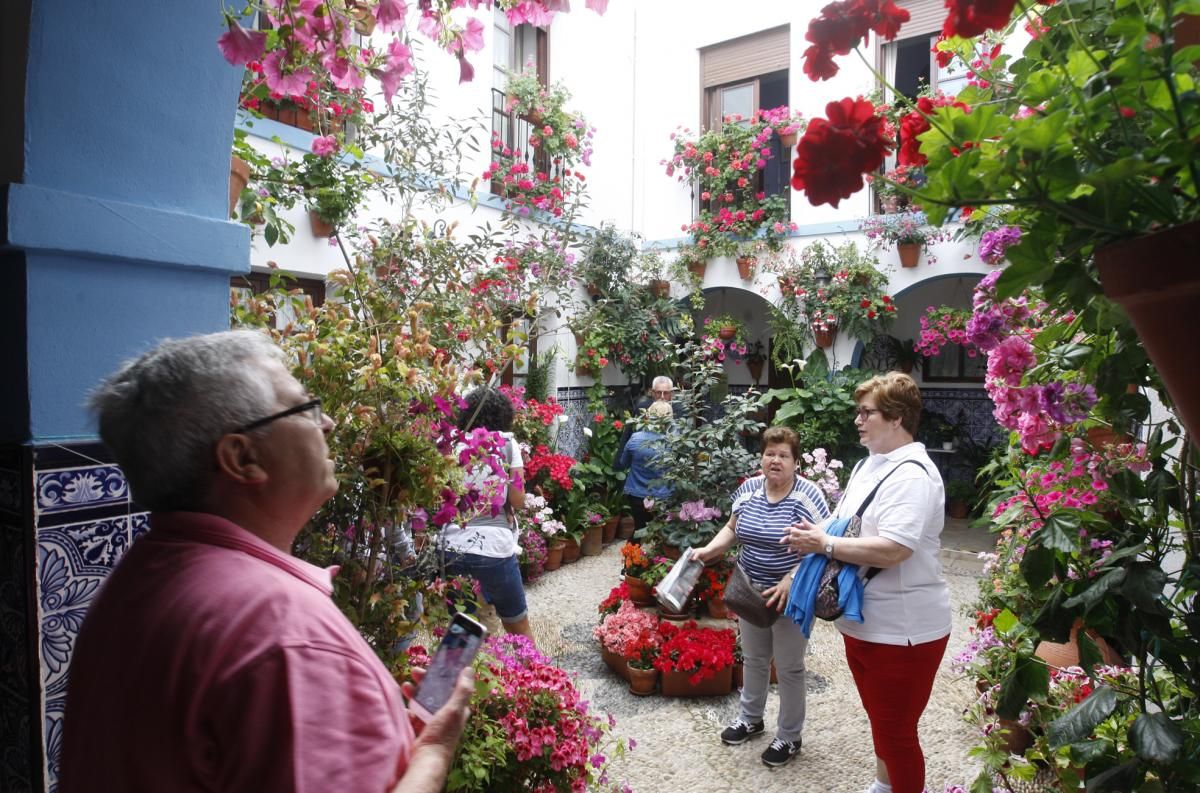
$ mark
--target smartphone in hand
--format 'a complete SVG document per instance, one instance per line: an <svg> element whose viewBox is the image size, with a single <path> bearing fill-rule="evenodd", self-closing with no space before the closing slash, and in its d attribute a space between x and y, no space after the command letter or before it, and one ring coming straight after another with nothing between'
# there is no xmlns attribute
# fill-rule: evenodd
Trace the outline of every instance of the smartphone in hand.
<svg viewBox="0 0 1200 793"><path fill-rule="evenodd" d="M450 698L462 670L472 662L487 636L487 629L481 624L465 614L457 613L453 618L421 681L413 698L409 703L410 710L423 721L428 721Z"/></svg>

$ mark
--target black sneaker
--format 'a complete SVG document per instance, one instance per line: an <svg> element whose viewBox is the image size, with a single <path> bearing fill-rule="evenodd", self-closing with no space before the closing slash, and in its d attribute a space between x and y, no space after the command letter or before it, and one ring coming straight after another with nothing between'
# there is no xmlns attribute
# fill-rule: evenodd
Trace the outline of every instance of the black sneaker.
<svg viewBox="0 0 1200 793"><path fill-rule="evenodd" d="M769 767L779 767L784 765L800 752L801 744L800 740L793 742L775 738L761 756L762 762Z"/></svg>
<svg viewBox="0 0 1200 793"><path fill-rule="evenodd" d="M745 742L750 738L764 733L765 727L763 722L749 723L739 717L722 731L720 738L725 745L739 745Z"/></svg>

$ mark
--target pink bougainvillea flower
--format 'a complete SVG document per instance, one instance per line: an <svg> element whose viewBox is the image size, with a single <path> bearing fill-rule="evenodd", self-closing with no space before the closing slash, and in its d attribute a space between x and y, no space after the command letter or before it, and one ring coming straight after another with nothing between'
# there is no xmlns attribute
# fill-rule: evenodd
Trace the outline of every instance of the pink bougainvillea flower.
<svg viewBox="0 0 1200 793"><path fill-rule="evenodd" d="M538 27L548 27L551 23L555 14L555 9L535 0L525 0L506 10L506 15L510 24L514 26L526 23Z"/></svg>
<svg viewBox="0 0 1200 793"><path fill-rule="evenodd" d="M218 45L225 59L231 64L237 66L244 66L249 62L259 60L264 50L266 35L263 31L248 31L231 18L228 22L229 30L218 38Z"/></svg>
<svg viewBox="0 0 1200 793"><path fill-rule="evenodd" d="M592 10L601 15L605 14L609 0L586 0L585 7Z"/></svg>
<svg viewBox="0 0 1200 793"><path fill-rule="evenodd" d="M380 81L386 102L390 104L403 78L414 70L411 58L411 50L399 40L395 40L388 46L388 55L385 66L381 69L375 71L375 75Z"/></svg>
<svg viewBox="0 0 1200 793"><path fill-rule="evenodd" d="M269 89L274 93L284 97L293 98L304 96L309 82L313 77L312 71L308 67L303 67L289 73L285 72L285 66L284 62L285 50L276 50L268 55L263 60L263 71Z"/></svg>
<svg viewBox="0 0 1200 793"><path fill-rule="evenodd" d="M437 41L443 28L443 27L438 17L429 13L423 13L418 23L418 31L427 37Z"/></svg>
<svg viewBox="0 0 1200 793"><path fill-rule="evenodd" d="M381 0L375 10L377 23L383 32L400 31L404 26L405 17L407 13L407 7L403 0Z"/></svg>
<svg viewBox="0 0 1200 793"><path fill-rule="evenodd" d="M338 149L338 144L336 138L331 135L313 137L312 146L312 152L318 156L323 157L328 157L334 154Z"/></svg>
<svg viewBox="0 0 1200 793"><path fill-rule="evenodd" d="M485 28L483 24L479 19L472 17L467 22L466 27L461 36L461 47L468 52L483 50L484 44L484 32Z"/></svg>
<svg viewBox="0 0 1200 793"><path fill-rule="evenodd" d="M460 70L460 83L470 82L474 76L474 67L467 61L466 57L461 54L458 55L458 59Z"/></svg>
<svg viewBox="0 0 1200 793"><path fill-rule="evenodd" d="M362 74L350 60L346 58L331 57L326 59L324 64L329 72L332 81L335 87L342 91L351 92L364 87L364 78Z"/></svg>

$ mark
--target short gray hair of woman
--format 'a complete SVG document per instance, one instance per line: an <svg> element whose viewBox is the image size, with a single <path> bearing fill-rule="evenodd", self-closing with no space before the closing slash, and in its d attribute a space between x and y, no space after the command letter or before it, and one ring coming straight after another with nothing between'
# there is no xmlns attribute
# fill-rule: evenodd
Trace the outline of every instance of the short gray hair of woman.
<svg viewBox="0 0 1200 793"><path fill-rule="evenodd" d="M164 341L140 356L129 361L102 382L89 396L88 406L97 416L100 437L113 453L128 482L134 499L153 511L198 509L211 481L214 470L213 446L220 437L273 411L277 394L264 367L270 360L284 362L284 354L264 332L239 330Z"/></svg>

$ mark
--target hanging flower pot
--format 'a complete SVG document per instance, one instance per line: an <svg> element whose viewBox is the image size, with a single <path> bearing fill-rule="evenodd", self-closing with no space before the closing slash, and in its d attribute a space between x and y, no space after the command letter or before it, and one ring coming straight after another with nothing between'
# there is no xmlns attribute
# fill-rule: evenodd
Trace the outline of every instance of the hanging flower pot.
<svg viewBox="0 0 1200 793"><path fill-rule="evenodd" d="M565 542L559 538L550 542L547 547L547 557L544 564L545 571L553 571L559 569L563 560L563 554L565 546Z"/></svg>
<svg viewBox="0 0 1200 793"><path fill-rule="evenodd" d="M689 272L696 277L702 280L705 275L707 262L702 260L690 262L686 265Z"/></svg>
<svg viewBox="0 0 1200 793"><path fill-rule="evenodd" d="M250 172L249 164L239 157L231 156L229 191L229 213L232 217L238 204L242 191L248 184Z"/></svg>
<svg viewBox="0 0 1200 793"><path fill-rule="evenodd" d="M627 664L627 670L630 693L640 696L645 696L653 694L657 685L659 674L658 670L652 667L647 669L631 666Z"/></svg>
<svg viewBox="0 0 1200 793"><path fill-rule="evenodd" d="M797 132L790 132L779 135L781 145L786 148L794 147L798 143L799 136Z"/></svg>
<svg viewBox="0 0 1200 793"><path fill-rule="evenodd" d="M902 266L908 268L916 267L920 257L922 246L920 243L898 243L897 248Z"/></svg>
<svg viewBox="0 0 1200 793"><path fill-rule="evenodd" d="M737 334L737 328L733 326L725 326L718 329L717 334L719 338L726 341L733 340Z"/></svg>
<svg viewBox="0 0 1200 793"><path fill-rule="evenodd" d="M826 349L832 346L834 339L835 329L831 328L823 328L813 327L814 340L818 348Z"/></svg>
<svg viewBox="0 0 1200 793"><path fill-rule="evenodd" d="M598 286L592 283L587 283L585 287L587 294L594 300L598 299L601 295L601 291Z"/></svg>
<svg viewBox="0 0 1200 793"><path fill-rule="evenodd" d="M761 360L747 360L747 367L754 383L756 384L760 381L764 366L764 362Z"/></svg>
<svg viewBox="0 0 1200 793"><path fill-rule="evenodd" d="M736 259L739 275L744 280L750 280L753 275L753 269L757 262L756 257L750 256L741 256Z"/></svg>
<svg viewBox="0 0 1200 793"><path fill-rule="evenodd" d="M649 282L649 288L652 295L657 298L665 298L669 297L670 291L670 285L669 281L658 279L654 279Z"/></svg>
<svg viewBox="0 0 1200 793"><path fill-rule="evenodd" d="M315 210L309 210L310 229L315 237L324 238L329 238L334 234L335 228L333 224L327 221Z"/></svg>
<svg viewBox="0 0 1200 793"><path fill-rule="evenodd" d="M1094 252L1098 273L1105 295L1122 306L1128 315L1149 357L1160 375L1186 429L1194 436L1200 435L1200 357L1194 345L1183 343L1192 333L1191 318L1200 313L1200 268L1195 267L1195 255L1200 246L1200 221L1192 221L1163 231L1107 246Z"/></svg>

